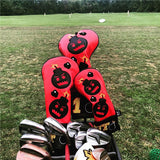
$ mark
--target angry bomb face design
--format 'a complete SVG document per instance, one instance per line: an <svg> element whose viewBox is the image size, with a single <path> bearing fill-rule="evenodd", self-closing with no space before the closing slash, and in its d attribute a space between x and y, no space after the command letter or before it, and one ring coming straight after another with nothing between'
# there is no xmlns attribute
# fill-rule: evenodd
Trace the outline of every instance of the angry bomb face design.
<svg viewBox="0 0 160 160"><path fill-rule="evenodd" d="M96 80L93 79L89 80L86 79L83 83L85 92L90 95L94 95L98 93L99 93L99 92L101 88L100 83Z"/></svg>
<svg viewBox="0 0 160 160"><path fill-rule="evenodd" d="M49 107L49 111L52 116L57 119L61 119L61 118L65 117L68 112L68 105L67 107L68 100L64 97L59 98L61 99L57 99L52 102Z"/></svg>
<svg viewBox="0 0 160 160"><path fill-rule="evenodd" d="M56 87L61 89L62 88L67 88L65 87L69 86L70 82L71 82L71 78L69 74L65 71L64 72L61 68L57 68L53 71L54 73L51 80L52 80L52 84Z"/></svg>
<svg viewBox="0 0 160 160"><path fill-rule="evenodd" d="M106 104L106 100L102 98L98 100L100 101L94 105L93 110L95 116L101 118L105 116L107 114L108 110L108 105Z"/></svg>
<svg viewBox="0 0 160 160"><path fill-rule="evenodd" d="M71 38L69 44L68 45L68 49L71 53L76 54L78 54L82 52L86 49L87 45L88 44L86 39L79 37L75 36Z"/></svg>

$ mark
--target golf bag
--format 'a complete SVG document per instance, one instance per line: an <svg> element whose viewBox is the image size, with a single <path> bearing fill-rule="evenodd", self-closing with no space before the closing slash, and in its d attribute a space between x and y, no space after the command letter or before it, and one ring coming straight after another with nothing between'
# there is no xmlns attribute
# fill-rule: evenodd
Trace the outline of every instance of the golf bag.
<svg viewBox="0 0 160 160"><path fill-rule="evenodd" d="M97 47L99 42L98 35L94 31L90 30L82 30L74 34L67 34L62 37L59 42L59 51L62 53L63 57L52 58L46 62L44 64L42 68L42 75L44 83L45 100L46 108L46 113L47 117L53 117L59 122L66 126L66 124L72 121L79 120L81 121L83 118L83 122L88 123L93 127L97 128L110 134L112 138L112 143L108 150L114 150L119 157L119 151L113 137L112 133L120 129L118 122L118 116L120 115L120 111L116 111L107 92L103 78L99 71L91 67L90 57L93 53ZM74 155L75 152L73 148L70 148ZM91 121L86 120L90 119Z"/></svg>
<svg viewBox="0 0 160 160"><path fill-rule="evenodd" d="M42 68L42 75L44 86L45 100L46 114L46 118L43 125L27 120L22 121L19 128L22 135L20 142L21 148L17 155L17 160L21 160L21 157L28 157L32 155L39 157L43 157L43 159L64 160L69 160L77 159L77 153L80 147L86 142L90 143L92 149L93 149L92 144L95 148L99 147L103 148L111 160L121 160L121 156L113 136L114 132L121 129L118 123L118 117L121 112L115 109L107 92L103 78L99 71L91 67L90 57L97 47L99 42L98 36L93 30L82 30L74 34L67 34L63 36L59 42L59 50L63 56L52 58L45 62ZM82 152L86 154L86 160L91 156L92 156L90 148L87 150L82 148ZM72 126L75 125L75 128Z"/></svg>

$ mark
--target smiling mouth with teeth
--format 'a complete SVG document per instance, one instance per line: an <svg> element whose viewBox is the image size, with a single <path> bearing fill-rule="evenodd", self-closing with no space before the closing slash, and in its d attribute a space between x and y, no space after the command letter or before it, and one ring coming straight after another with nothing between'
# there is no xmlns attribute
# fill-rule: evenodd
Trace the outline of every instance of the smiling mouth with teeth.
<svg viewBox="0 0 160 160"><path fill-rule="evenodd" d="M61 113L59 113L53 109L52 108L52 113L53 113L58 117L62 116L59 114Z"/></svg>
<svg viewBox="0 0 160 160"><path fill-rule="evenodd" d="M57 85L60 86L64 86L68 84L68 82L66 81L61 81L63 82L58 82Z"/></svg>
<svg viewBox="0 0 160 160"><path fill-rule="evenodd" d="M104 116L105 113L99 112L97 110L96 114Z"/></svg>
<svg viewBox="0 0 160 160"><path fill-rule="evenodd" d="M92 93L95 93L99 88L97 85L92 91Z"/></svg>
<svg viewBox="0 0 160 160"><path fill-rule="evenodd" d="M72 50L76 51L80 50L82 48L86 46L83 44L79 46Z"/></svg>

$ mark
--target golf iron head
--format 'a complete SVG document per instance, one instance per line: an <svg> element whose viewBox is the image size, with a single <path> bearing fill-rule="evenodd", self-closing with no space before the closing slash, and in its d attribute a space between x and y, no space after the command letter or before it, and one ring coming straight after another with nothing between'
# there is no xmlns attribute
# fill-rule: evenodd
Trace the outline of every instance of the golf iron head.
<svg viewBox="0 0 160 160"><path fill-rule="evenodd" d="M47 131L46 131L44 126L40 124L30 120L25 119L21 121L19 127L19 131L22 135L28 133L34 134L42 136L47 136L45 137L49 138Z"/></svg>
<svg viewBox="0 0 160 160"><path fill-rule="evenodd" d="M58 146L60 148L64 146L65 146L65 159L68 160L70 156L69 148L70 142L69 135L68 137L67 129L60 123L55 119L51 117L49 117L45 119L44 122L44 126L48 132L49 134L59 136L58 138L60 138L60 143L62 139L62 144L60 144L58 142L57 146L59 144L60 146ZM56 145L55 147L57 147Z"/></svg>
<svg viewBox="0 0 160 160"><path fill-rule="evenodd" d="M86 131L79 131L77 135L75 137L75 146L78 150L86 141L86 133L87 135Z"/></svg>
<svg viewBox="0 0 160 160"><path fill-rule="evenodd" d="M70 144L69 135L68 137L67 129L60 123L55 119L51 117L49 117L45 119L44 122L44 126L48 133L54 135L61 136L65 137L66 139L66 143ZM63 139L64 142L64 138Z"/></svg>
<svg viewBox="0 0 160 160"><path fill-rule="evenodd" d="M93 145L91 146L103 146L109 144L111 140L111 136L104 132L94 128L89 128L87 131L87 138L86 138L89 143Z"/></svg>
<svg viewBox="0 0 160 160"><path fill-rule="evenodd" d="M46 159L51 160L50 154L45 150L42 148L32 144L26 144L22 146L20 150L21 151L18 151L17 155L16 160L39 160Z"/></svg>
<svg viewBox="0 0 160 160"><path fill-rule="evenodd" d="M76 122L71 122L67 124L67 131L70 138L74 138L76 134L77 136L79 129L79 128L81 124L82 123Z"/></svg>
<svg viewBox="0 0 160 160"><path fill-rule="evenodd" d="M49 142L47 138L42 136L31 134L23 134L20 139L20 144L21 148L24 144L33 144L37 146L41 147L51 153L52 152L53 152L52 144Z"/></svg>
<svg viewBox="0 0 160 160"><path fill-rule="evenodd" d="M62 134L66 135L67 133L67 131L65 127L55 119L51 117L49 117L45 119L44 122L44 126L48 133L54 134L57 135L62 135Z"/></svg>
<svg viewBox="0 0 160 160"><path fill-rule="evenodd" d="M70 138L74 138L78 133L80 131L87 131L87 130L90 126L89 125L85 123L75 122L72 122L68 123L67 127L67 131Z"/></svg>

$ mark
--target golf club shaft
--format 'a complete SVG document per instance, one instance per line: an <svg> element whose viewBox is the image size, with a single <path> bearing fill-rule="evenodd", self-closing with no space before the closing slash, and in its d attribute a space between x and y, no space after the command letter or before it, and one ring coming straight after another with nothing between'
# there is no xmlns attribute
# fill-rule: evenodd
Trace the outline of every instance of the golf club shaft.
<svg viewBox="0 0 160 160"><path fill-rule="evenodd" d="M70 156L69 145L67 143L65 146L65 160L70 160Z"/></svg>

